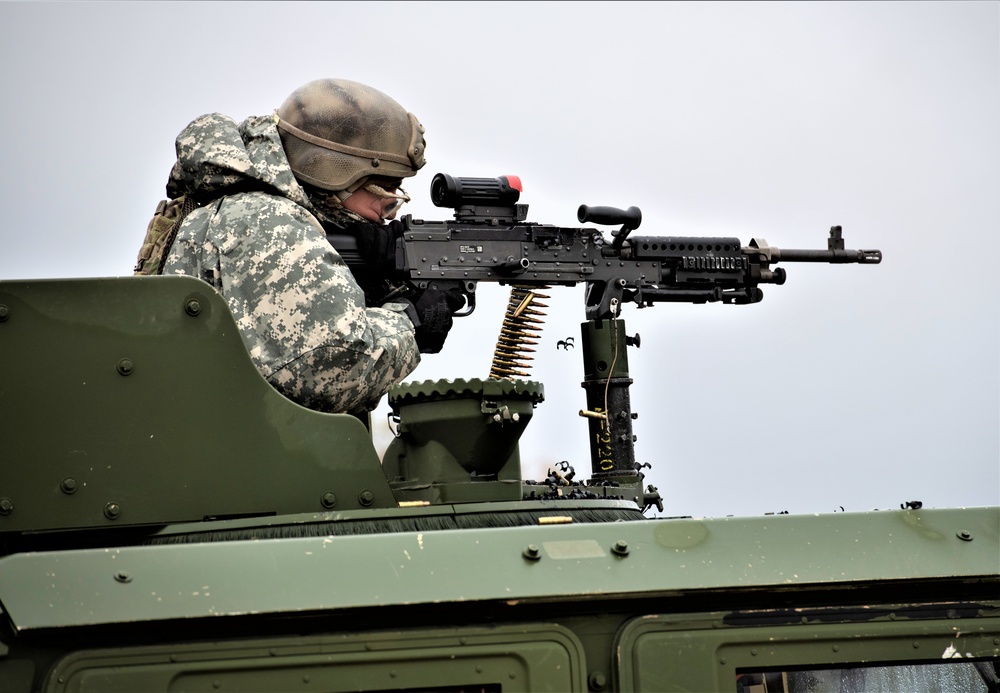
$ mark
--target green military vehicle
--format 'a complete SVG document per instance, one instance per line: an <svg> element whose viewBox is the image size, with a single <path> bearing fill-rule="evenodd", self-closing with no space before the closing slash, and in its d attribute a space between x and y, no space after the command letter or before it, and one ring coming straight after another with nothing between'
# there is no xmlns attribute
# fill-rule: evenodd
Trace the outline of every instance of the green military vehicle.
<svg viewBox="0 0 1000 693"><path fill-rule="evenodd" d="M890 511L799 516L648 519L645 512L662 502L634 459L627 350L632 344L619 313L624 302L754 303L762 298L758 285L785 280L777 261L879 262L879 251L846 251L836 226L824 251L779 250L757 240L635 237L639 211L580 207L580 222L622 224L609 241L594 228L566 229L527 223L514 179L458 179L439 175L431 189L435 203L455 209L454 222L409 220L397 250L398 285L457 284L474 307L475 283L492 280L514 286L490 378L404 383L390 393L397 434L380 461L365 420L308 410L280 396L255 370L224 299L197 278L169 276L0 282L0 608L0 691L296 691L304 692L701 691L733 692L998 691L1000 651L1000 508L924 509L916 503ZM587 303L578 346L583 356L591 455L589 479L564 464L540 480L522 479L518 439L544 395L542 383L520 377L541 286L586 283ZM330 238L350 262L349 239Z"/></svg>

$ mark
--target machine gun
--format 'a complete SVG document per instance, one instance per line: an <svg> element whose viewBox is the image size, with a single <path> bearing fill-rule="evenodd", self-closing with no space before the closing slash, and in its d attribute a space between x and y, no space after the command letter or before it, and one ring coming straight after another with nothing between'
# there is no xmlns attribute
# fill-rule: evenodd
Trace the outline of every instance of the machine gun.
<svg viewBox="0 0 1000 693"><path fill-rule="evenodd" d="M827 250L789 250L769 246L764 239L752 239L747 247L737 238L630 236L642 221L640 208L578 207L579 222L621 226L608 242L596 228L568 228L526 221L528 205L518 203L522 185L516 175L493 178L464 178L438 173L431 182L431 198L436 206L454 209L454 221L423 221L407 215L402 219L404 233L396 242L394 267L385 279L394 287L389 296L405 293L406 288L460 289L466 299L466 307L459 315L469 315L475 308L475 293L478 281L537 287L586 283L586 318L594 321L617 317L623 300L646 306L661 302L748 304L759 302L763 296L759 284L784 284L786 270L770 266L779 262L880 263L881 251L845 249L841 226L831 227ZM366 271L353 235L328 231L327 238L357 275Z"/></svg>
<svg viewBox="0 0 1000 693"><path fill-rule="evenodd" d="M582 345L588 408L580 413L590 419L593 478L614 481L639 474L634 456L628 387L631 382L624 346L639 346L638 337L626 337L624 322L618 319L623 302L630 301L642 308L660 302L750 304L763 300L762 284L784 284L785 269L771 266L779 262L810 262L879 264L882 251L845 249L841 226L832 226L826 250L779 249L756 237L744 247L738 238L639 236L631 234L641 224L641 211L635 206L626 209L580 205L577 219L582 223L620 226L607 240L599 229L562 227L526 221L527 205L518 202L522 186L518 177L466 178L437 173L431 183L431 199L436 206L454 209L454 221L423 221L408 215L402 219L403 233L395 242L395 262L385 279L389 288L381 293L383 300L428 288L462 291L467 307L457 315L468 315L474 310L477 282L494 282L514 286L490 374L491 378L524 377L526 345L532 344L533 301L549 286L585 283L586 322L582 326ZM372 279L352 235L328 231L327 238L364 285Z"/></svg>

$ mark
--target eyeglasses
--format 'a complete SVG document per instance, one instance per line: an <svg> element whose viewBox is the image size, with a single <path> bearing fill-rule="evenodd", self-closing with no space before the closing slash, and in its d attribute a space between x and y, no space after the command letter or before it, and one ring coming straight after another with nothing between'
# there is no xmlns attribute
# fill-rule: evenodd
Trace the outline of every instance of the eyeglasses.
<svg viewBox="0 0 1000 693"><path fill-rule="evenodd" d="M410 196L401 187L389 185L394 188L397 192L390 192L381 186L375 183L369 183L363 186L364 189L380 198L393 200L394 201L383 209L383 218L390 218L407 202L411 200Z"/></svg>

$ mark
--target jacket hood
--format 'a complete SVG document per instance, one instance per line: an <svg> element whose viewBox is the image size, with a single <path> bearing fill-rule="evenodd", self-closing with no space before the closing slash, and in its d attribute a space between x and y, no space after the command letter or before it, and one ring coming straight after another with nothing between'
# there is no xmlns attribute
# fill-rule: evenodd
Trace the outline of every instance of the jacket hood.
<svg viewBox="0 0 1000 693"><path fill-rule="evenodd" d="M294 177L281 144L274 116L260 116L250 117L238 125L233 119L218 113L204 115L194 120L176 138L177 160L171 171L167 186L167 193L172 199L184 194L191 194L206 199L223 196L232 191L259 190L284 196L299 204L311 209L306 193Z"/></svg>

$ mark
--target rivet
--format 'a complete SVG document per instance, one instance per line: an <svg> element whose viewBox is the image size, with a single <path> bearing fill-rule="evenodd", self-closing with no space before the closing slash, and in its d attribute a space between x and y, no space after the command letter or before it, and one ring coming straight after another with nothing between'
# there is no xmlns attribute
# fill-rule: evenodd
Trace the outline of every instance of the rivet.
<svg viewBox="0 0 1000 693"><path fill-rule="evenodd" d="M0 304L0 322L4 322L8 319L10 314L10 310L8 306L4 304Z"/></svg>
<svg viewBox="0 0 1000 693"><path fill-rule="evenodd" d="M60 486L61 489L66 495L73 494L77 488L77 483L75 479L71 477L67 477L62 480Z"/></svg>
<svg viewBox="0 0 1000 693"><path fill-rule="evenodd" d="M359 494L358 499L360 504L367 507L372 505L374 501L374 494L368 490L364 490Z"/></svg>
<svg viewBox="0 0 1000 693"><path fill-rule="evenodd" d="M604 690L607 684L607 679L603 672L595 671L590 674L588 681L589 686L592 691L599 691Z"/></svg>
<svg viewBox="0 0 1000 693"><path fill-rule="evenodd" d="M757 656L758 652L758 650L754 648L750 652L752 656Z"/></svg>
<svg viewBox="0 0 1000 693"><path fill-rule="evenodd" d="M336 496L331 492L327 492L322 495L321 499L321 503L325 508L329 509L333 508L336 504Z"/></svg>
<svg viewBox="0 0 1000 693"><path fill-rule="evenodd" d="M371 160L371 164L374 168L378 168L380 165L380 161L378 158L374 158Z"/></svg>
<svg viewBox="0 0 1000 693"><path fill-rule="evenodd" d="M6 497L2 497L4 498L0 498L0 515L8 515L14 510L14 506L11 500Z"/></svg>
<svg viewBox="0 0 1000 693"><path fill-rule="evenodd" d="M540 560L541 556L540 550L536 544L530 544L524 549L523 554L524 558L532 561L536 561Z"/></svg>
<svg viewBox="0 0 1000 693"><path fill-rule="evenodd" d="M121 511L120 506L114 502L110 502L105 505L104 510L104 514L107 519L113 520L117 519L120 515Z"/></svg>
<svg viewBox="0 0 1000 693"><path fill-rule="evenodd" d="M185 307L185 312L191 316L195 316L199 315L201 311L201 307L200 302L196 299L191 299L186 302Z"/></svg>
<svg viewBox="0 0 1000 693"><path fill-rule="evenodd" d="M918 649L920 647L920 643L918 641L914 641L912 644L912 645L914 649Z"/></svg>
<svg viewBox="0 0 1000 693"><path fill-rule="evenodd" d="M622 557L629 555L629 548L627 542L623 540L618 540L612 548L612 552L616 555Z"/></svg>
<svg viewBox="0 0 1000 693"><path fill-rule="evenodd" d="M114 574L114 579L121 583L126 583L131 582L132 579L129 573L125 571L119 571Z"/></svg>
<svg viewBox="0 0 1000 693"><path fill-rule="evenodd" d="M130 375L134 370L134 365L131 359L127 358L121 358L117 364L117 369L120 374L124 376Z"/></svg>
<svg viewBox="0 0 1000 693"><path fill-rule="evenodd" d="M964 541L972 541L973 539L972 533L966 530L962 530L957 533L958 538Z"/></svg>

